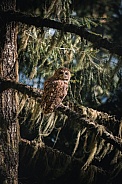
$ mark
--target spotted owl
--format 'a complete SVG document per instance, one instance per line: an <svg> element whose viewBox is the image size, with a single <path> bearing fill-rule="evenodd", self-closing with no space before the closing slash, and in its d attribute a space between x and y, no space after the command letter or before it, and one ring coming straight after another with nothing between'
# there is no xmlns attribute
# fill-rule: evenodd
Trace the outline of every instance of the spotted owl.
<svg viewBox="0 0 122 184"><path fill-rule="evenodd" d="M41 104L44 115L45 114L51 113L60 105L67 94L68 88L68 84L70 80L71 75L69 69L63 67L56 70L53 76L47 79L44 84L44 90L42 98L42 102Z"/></svg>

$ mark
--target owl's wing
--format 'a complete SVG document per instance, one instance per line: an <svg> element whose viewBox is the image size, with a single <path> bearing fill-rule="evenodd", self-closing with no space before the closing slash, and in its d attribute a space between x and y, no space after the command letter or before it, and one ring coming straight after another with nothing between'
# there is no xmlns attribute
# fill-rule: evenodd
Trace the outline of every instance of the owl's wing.
<svg viewBox="0 0 122 184"><path fill-rule="evenodd" d="M52 80L54 81L50 80L52 81L46 81L44 85L44 93L46 94L47 92L48 96L54 96L54 99L57 95L59 98L63 98L67 93L68 87L68 85L64 85L64 82L61 80Z"/></svg>
<svg viewBox="0 0 122 184"><path fill-rule="evenodd" d="M62 101L65 96L64 92L64 88L63 81L57 80L47 80L44 85L44 91L42 99L42 105L44 113L48 113L53 111Z"/></svg>

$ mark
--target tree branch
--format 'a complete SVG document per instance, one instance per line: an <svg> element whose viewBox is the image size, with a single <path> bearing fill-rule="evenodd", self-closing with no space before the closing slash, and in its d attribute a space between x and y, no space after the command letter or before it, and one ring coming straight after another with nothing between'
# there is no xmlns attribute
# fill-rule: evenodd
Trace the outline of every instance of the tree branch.
<svg viewBox="0 0 122 184"><path fill-rule="evenodd" d="M122 56L122 46L117 43L113 43L108 41L106 38L103 38L99 35L89 31L88 29L82 26L79 27L79 26L72 24L67 24L52 20L48 19L42 19L40 16L34 17L30 15L27 15L23 13L12 11L7 11L5 12L1 11L0 14L0 16L3 21L3 22L14 21L20 22L23 23L30 25L33 25L37 27L46 27L53 28L59 30L63 30L61 31L73 33L80 36L80 37L85 39L93 43L93 46L98 49L103 48L109 50L110 53L112 53L116 54L120 56Z"/></svg>
<svg viewBox="0 0 122 184"><path fill-rule="evenodd" d="M115 146L118 150L122 151L122 139L118 137L113 135L112 133L108 132L103 124L98 124L96 120L92 120L88 115L88 119L87 117L83 117L84 114L81 112L78 113L78 112L73 111L69 108L64 106L61 106L57 108L57 111L59 111L68 116L71 120L75 122L74 126L76 126L82 128L84 126L88 128L88 129L92 129L93 131L97 131L98 135L104 139L108 142ZM3 87L1 91L0 89L0 92L4 89L12 88L17 90L24 94L30 95L29 96L29 97L33 97L38 99L37 100L40 104L41 100L42 92L40 89L35 89L29 86L12 81L8 80L7 80L0 78L0 82L2 87ZM115 121L117 124L116 123L117 130L120 123L119 121ZM113 121L113 126L115 127L114 123L114 118ZM98 115L99 117L99 112ZM108 118L109 120L109 115ZM101 120L102 122L102 117ZM105 114L107 114L106 112ZM94 112L93 113L94 115ZM105 122L105 119L104 120ZM78 125L80 126L77 126Z"/></svg>
<svg viewBox="0 0 122 184"><path fill-rule="evenodd" d="M27 94L29 97L40 98L42 94L42 90L34 88L30 86L20 83L10 80L7 79L7 80L3 78L0 78L0 93L1 93L5 90L9 89L10 88L14 89L22 93L23 94Z"/></svg>
<svg viewBox="0 0 122 184"><path fill-rule="evenodd" d="M24 175L26 179L27 178L30 178L30 182L27 183L40 183L40 180L43 184L43 178L46 183L50 183L51 177L56 180L58 178L65 175L65 173L69 172L70 174L71 174L70 179L73 173L69 171L74 168L75 167L74 171L75 177L76 175L78 179L78 176L79 172L78 172L84 163L83 162L81 159L72 158L71 156L64 153L58 150L50 148L51 147L45 146L41 146L40 144L36 145L32 142L24 139L21 139L20 146L20 164L19 168L20 168L19 172L20 178L22 178L24 182ZM36 181L37 182L32 181L34 178ZM77 168L77 173L76 171Z"/></svg>
<svg viewBox="0 0 122 184"><path fill-rule="evenodd" d="M82 128L83 126L89 128L87 129L92 129L92 131L96 131L100 137L101 137L114 146L119 150L122 151L122 139L116 136L115 136L111 133L109 133L103 125L100 125L96 122L89 120L91 119L84 118L82 114L76 113L78 112L73 111L67 107L63 106L61 106L56 109L62 112L62 113L66 115L70 118L72 119L70 120L74 122L78 125L80 126L77 126Z"/></svg>

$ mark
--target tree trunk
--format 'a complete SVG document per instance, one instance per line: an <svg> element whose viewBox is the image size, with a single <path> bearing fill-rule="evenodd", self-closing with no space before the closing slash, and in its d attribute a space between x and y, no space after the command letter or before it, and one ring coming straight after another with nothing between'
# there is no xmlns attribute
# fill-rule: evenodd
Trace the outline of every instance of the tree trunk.
<svg viewBox="0 0 122 184"><path fill-rule="evenodd" d="M18 182L18 152L19 154L18 148L19 138L18 134L19 130L18 130L17 109L17 94L15 90L11 89L7 89L0 94L0 184L4 183L7 184L17 184ZM0 76L4 78L9 79L16 81L17 81L18 75L17 51L17 31L15 22L6 23L1 18L0 20ZM16 0L1 0L0 3L0 10L15 10L16 4Z"/></svg>

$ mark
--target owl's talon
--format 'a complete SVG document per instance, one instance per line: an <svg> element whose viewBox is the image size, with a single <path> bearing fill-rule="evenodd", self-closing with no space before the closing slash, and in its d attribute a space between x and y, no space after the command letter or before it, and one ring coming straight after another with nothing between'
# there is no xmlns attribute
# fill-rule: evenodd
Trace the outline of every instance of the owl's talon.
<svg viewBox="0 0 122 184"><path fill-rule="evenodd" d="M39 137L41 136L38 137L31 141L31 142L33 145L41 147L45 145L41 138Z"/></svg>

